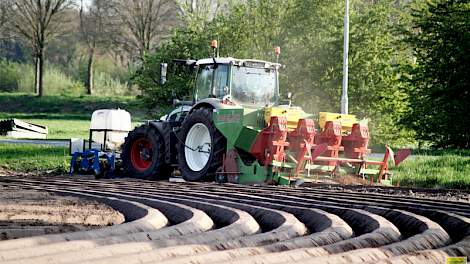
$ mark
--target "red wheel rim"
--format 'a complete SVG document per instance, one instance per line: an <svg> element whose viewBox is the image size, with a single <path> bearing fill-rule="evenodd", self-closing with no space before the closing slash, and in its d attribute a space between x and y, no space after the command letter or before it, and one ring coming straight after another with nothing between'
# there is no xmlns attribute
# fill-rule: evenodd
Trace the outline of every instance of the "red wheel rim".
<svg viewBox="0 0 470 264"><path fill-rule="evenodd" d="M152 150L152 146L149 140L145 138L142 138L137 140L132 144L131 151L131 160L133 167L139 171L144 171L151 167L152 161L153 152Z"/></svg>

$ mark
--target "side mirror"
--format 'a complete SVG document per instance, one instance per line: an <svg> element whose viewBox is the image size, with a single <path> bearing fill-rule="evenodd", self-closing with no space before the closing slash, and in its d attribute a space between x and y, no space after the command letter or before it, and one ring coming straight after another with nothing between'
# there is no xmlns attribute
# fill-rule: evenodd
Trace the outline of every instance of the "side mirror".
<svg viewBox="0 0 470 264"><path fill-rule="evenodd" d="M193 101L182 101L178 99L173 99L173 106L185 106L183 105L191 106L193 105Z"/></svg>
<svg viewBox="0 0 470 264"><path fill-rule="evenodd" d="M289 106L289 108L292 104L292 94L291 92L287 92L286 95L286 100L281 102L283 104L285 104Z"/></svg>
<svg viewBox="0 0 470 264"><path fill-rule="evenodd" d="M161 63L160 66L160 84L162 85L166 83L167 77L167 70L168 64L166 63Z"/></svg>

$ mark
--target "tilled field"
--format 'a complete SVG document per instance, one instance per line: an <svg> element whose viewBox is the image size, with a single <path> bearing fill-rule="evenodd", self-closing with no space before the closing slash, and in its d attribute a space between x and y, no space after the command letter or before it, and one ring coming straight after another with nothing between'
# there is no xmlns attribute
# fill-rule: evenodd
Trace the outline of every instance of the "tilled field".
<svg viewBox="0 0 470 264"><path fill-rule="evenodd" d="M26 190L17 186L10 186L0 186L0 240L4 240L39 235L68 232L92 229L117 224L124 222L124 216L111 208L101 203L91 200L86 200L68 196L58 196L47 192L32 190Z"/></svg>
<svg viewBox="0 0 470 264"><path fill-rule="evenodd" d="M434 199L417 197L416 192L404 191L404 195L394 195L386 193L394 191L373 188L357 190L351 189L295 188L273 186L220 185L208 183L179 183L140 181L131 179L99 180L60 177L31 179L14 177L1 177L0 184L49 191L62 195L70 195L97 200L106 204L121 212L126 217L126 223L94 230L24 238L0 242L0 263L7 263L165 263L337 263L445 263L446 256L470 256L470 205L467 194L460 195L458 200L433 194Z"/></svg>

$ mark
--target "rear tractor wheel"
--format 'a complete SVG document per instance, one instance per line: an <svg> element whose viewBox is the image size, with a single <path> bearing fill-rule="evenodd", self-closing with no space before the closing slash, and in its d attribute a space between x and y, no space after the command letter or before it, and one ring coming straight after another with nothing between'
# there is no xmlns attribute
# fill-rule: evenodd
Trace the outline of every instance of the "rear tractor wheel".
<svg viewBox="0 0 470 264"><path fill-rule="evenodd" d="M130 132L126 138L122 148L122 161L123 167L129 176L138 178L149 179L168 179L171 172L171 167L164 163L165 151L163 138L155 128L148 125L143 125Z"/></svg>
<svg viewBox="0 0 470 264"><path fill-rule="evenodd" d="M183 177L187 181L213 181L217 171L222 165L223 155L226 150L226 139L216 128L212 120L212 109L201 108L193 111L187 116L181 127L181 132L180 137L181 141L179 144L178 159L179 167Z"/></svg>

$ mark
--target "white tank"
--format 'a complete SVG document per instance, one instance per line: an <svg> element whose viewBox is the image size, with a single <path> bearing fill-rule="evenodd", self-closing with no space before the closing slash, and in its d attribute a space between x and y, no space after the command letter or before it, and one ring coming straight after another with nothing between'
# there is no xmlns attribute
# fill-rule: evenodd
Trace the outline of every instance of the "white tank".
<svg viewBox="0 0 470 264"><path fill-rule="evenodd" d="M119 149L128 133L132 129L131 118L130 113L124 110L120 109L101 109L93 112L91 120L90 129L92 136L91 140L97 143L102 144L105 149L110 149L112 150ZM106 143L105 140L105 131L95 131L97 130L106 130Z"/></svg>

